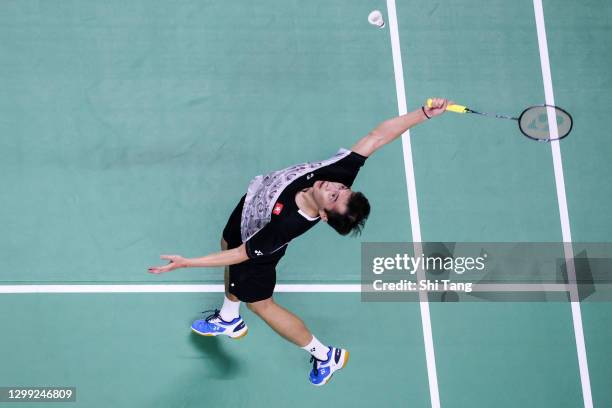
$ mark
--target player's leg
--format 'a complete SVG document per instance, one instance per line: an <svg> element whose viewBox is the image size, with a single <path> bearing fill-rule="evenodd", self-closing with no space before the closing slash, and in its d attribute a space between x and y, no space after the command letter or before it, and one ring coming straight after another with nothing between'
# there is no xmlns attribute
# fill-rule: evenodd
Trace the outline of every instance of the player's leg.
<svg viewBox="0 0 612 408"><path fill-rule="evenodd" d="M247 307L265 321L270 327L287 340L301 347L305 347L311 341L313 336L304 323L300 318L276 303L271 297L267 299L251 303L247 303ZM327 347L324 347L324 353L327 353Z"/></svg>
<svg viewBox="0 0 612 408"><path fill-rule="evenodd" d="M229 292L229 267L225 265L224 270L224 281L225 297L234 302L239 302L239 299L234 295ZM221 238L220 244L222 250L226 250L228 249L228 245L224 238Z"/></svg>
<svg viewBox="0 0 612 408"><path fill-rule="evenodd" d="M226 224L223 230L220 242L221 249L224 250L231 249L239 246L242 244L241 233L241 216L246 194L240 200L230 215ZM224 285L226 298L235 302L239 300L235 295L230 293L229 286L230 272L230 268L226 266L224 269Z"/></svg>
<svg viewBox="0 0 612 408"><path fill-rule="evenodd" d="M224 267L224 279L225 295L223 304L220 310L215 310L214 313L203 319L194 321L192 325L192 331L203 336L209 336L226 335L235 339L243 337L247 334L248 328L239 313L240 301L237 297L229 292L229 267ZM228 245L223 237L220 243L222 250L228 250Z"/></svg>
<svg viewBox="0 0 612 408"><path fill-rule="evenodd" d="M225 296L223 305L220 311L220 315L222 319L228 322L236 318L240 317L239 310L241 301L234 295L229 292L229 267L225 265L224 270L224 280ZM228 245L224 238L221 238L220 244L222 250L228 250Z"/></svg>
<svg viewBox="0 0 612 408"><path fill-rule="evenodd" d="M326 384L330 380L333 373L338 370L344 367L348 360L349 352L343 349L323 345L309 330L300 318L286 309L279 305L271 298L251 303L247 303L247 307L261 318L274 330L281 336L305 350L312 355L311 362L313 362L313 367L309 375L311 383L318 386Z"/></svg>

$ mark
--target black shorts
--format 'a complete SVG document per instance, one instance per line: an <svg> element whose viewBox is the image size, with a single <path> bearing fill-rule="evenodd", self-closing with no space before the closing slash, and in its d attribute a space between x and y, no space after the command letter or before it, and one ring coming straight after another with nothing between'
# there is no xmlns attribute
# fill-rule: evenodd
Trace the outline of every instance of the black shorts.
<svg viewBox="0 0 612 408"><path fill-rule="evenodd" d="M279 251L279 253L272 256L265 256L254 259L250 259L242 263L229 266L229 292L234 295L240 300L244 302L250 303L270 298L273 294L276 282L276 266L285 251ZM239 203L233 211L223 231L223 237L228 245L228 249L239 247L242 243L240 227L242 210L246 196L243 196Z"/></svg>

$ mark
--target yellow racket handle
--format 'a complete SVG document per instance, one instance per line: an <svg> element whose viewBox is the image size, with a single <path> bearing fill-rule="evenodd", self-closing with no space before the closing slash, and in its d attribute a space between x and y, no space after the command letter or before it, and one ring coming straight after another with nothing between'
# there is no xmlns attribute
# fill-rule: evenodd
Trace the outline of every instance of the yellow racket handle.
<svg viewBox="0 0 612 408"><path fill-rule="evenodd" d="M447 106L446 111L449 111L457 113L464 113L468 112L468 108L465 106L454 104ZM431 98L427 100L427 107L431 108L432 106L432 100Z"/></svg>

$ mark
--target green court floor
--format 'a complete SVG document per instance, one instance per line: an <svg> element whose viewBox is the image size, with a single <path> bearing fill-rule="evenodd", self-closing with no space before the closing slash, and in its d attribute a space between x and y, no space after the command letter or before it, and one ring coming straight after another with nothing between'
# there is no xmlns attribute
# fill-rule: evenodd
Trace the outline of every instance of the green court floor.
<svg viewBox="0 0 612 408"><path fill-rule="evenodd" d="M7 1L0 2L0 198L1 252L0 285L61 285L220 284L221 269L185 270L154 277L145 272L165 252L194 257L218 250L222 227L253 176L296 163L329 157L340 147L348 147L383 120L398 114L389 25L380 31L367 23L368 12L379 8L388 19L386 1L247 2L143 1ZM361 407L432 407L420 304L363 302L359 293L277 293L276 301L300 316L321 340L350 349L351 361L326 387L314 389L307 381L309 355L282 339L243 306L250 333L240 341L191 335L189 322L222 303L221 293L147 293L0 293L0 386L76 386L77 403L52 404L58 407L304 407L325 405ZM550 144L523 139L513 123L448 114L410 130L422 240L427 241L488 242L559 242L563 240ZM572 315L569 303L459 303L429 304L441 407L585 407ZM545 100L533 1L471 0L460 2L396 1L407 109L417 109L428 96L444 96L478 109L514 113ZM575 128L561 146L570 225L573 242L612 242L610 142L605 111L612 101L611 3L591 0L581 3L543 0L555 102L574 116ZM373 211L360 238L342 238L321 224L291 244L277 271L281 284L359 283L361 242L412 242L405 167L401 140L368 159L354 186L369 197ZM612 406L609 344L612 339L611 304L585 302L581 309L593 407Z"/></svg>

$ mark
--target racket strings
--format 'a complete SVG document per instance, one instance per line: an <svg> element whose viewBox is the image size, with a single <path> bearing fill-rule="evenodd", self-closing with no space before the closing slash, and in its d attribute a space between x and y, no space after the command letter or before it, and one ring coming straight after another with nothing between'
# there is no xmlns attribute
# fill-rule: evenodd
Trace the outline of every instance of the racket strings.
<svg viewBox="0 0 612 408"><path fill-rule="evenodd" d="M564 110L559 107L544 105L542 106L533 106L523 111L519 118L519 128L524 135L532 139L544 141L558 140L567 136L570 132L573 126L573 121L571 116Z"/></svg>

